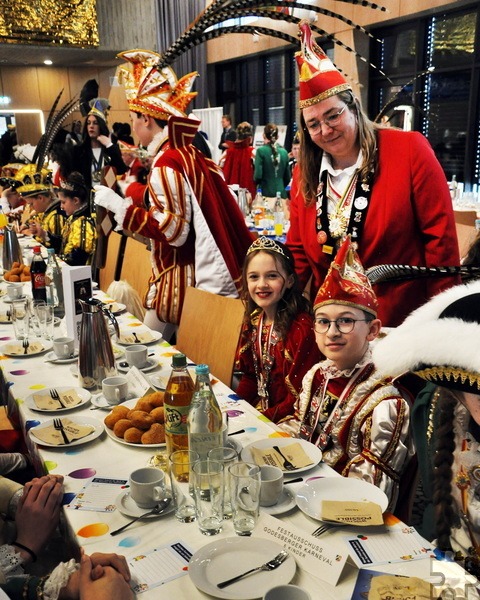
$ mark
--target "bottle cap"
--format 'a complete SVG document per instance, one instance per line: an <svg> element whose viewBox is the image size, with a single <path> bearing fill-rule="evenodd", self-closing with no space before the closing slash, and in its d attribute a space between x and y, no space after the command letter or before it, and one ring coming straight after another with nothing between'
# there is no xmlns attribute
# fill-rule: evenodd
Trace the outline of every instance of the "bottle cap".
<svg viewBox="0 0 480 600"><path fill-rule="evenodd" d="M37 246L33 247L33 252L35 253L39 253L41 252L41 248L40 246Z"/></svg>
<svg viewBox="0 0 480 600"><path fill-rule="evenodd" d="M208 365L202 364L198 365L196 365L195 370L196 375L208 375L209 373L209 369Z"/></svg>
<svg viewBox="0 0 480 600"><path fill-rule="evenodd" d="M178 353L173 355L172 360L172 368L177 368L186 367L187 365L187 360L185 355L181 353Z"/></svg>

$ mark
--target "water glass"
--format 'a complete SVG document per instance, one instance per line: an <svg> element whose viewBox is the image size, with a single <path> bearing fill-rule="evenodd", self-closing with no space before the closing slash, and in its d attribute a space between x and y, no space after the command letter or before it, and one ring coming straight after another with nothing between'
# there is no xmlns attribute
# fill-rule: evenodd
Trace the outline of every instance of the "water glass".
<svg viewBox="0 0 480 600"><path fill-rule="evenodd" d="M28 300L21 300L12 302L11 307L11 317L13 325L15 337L18 340L28 339L30 327L30 309Z"/></svg>
<svg viewBox="0 0 480 600"><path fill-rule="evenodd" d="M250 536L259 518L259 507L261 483L261 474L260 467L253 464L241 462L237 462L229 466L229 476L230 494L233 512L233 525L236 534L242 536Z"/></svg>
<svg viewBox="0 0 480 600"><path fill-rule="evenodd" d="M52 304L48 304L42 301L34 302L33 311L33 315L38 325L39 331L39 337L42 337L47 340L53 340L54 334L54 307Z"/></svg>
<svg viewBox="0 0 480 600"><path fill-rule="evenodd" d="M199 456L196 452L187 450L179 450L171 453L169 457L169 465L172 493L172 497L175 507L175 516L179 522L191 522L195 520L196 514L194 496L193 474L192 471L193 465L199 460Z"/></svg>
<svg viewBox="0 0 480 600"><path fill-rule="evenodd" d="M207 459L196 461L193 467L194 493L196 512L196 517L199 528L202 534L207 535L215 535L221 532L223 525L223 507L224 485L224 477L223 466L220 462Z"/></svg>
<svg viewBox="0 0 480 600"><path fill-rule="evenodd" d="M224 519L230 519L232 516L232 508L230 496L230 489L228 479L228 467L232 464L238 461L238 453L233 447L218 447L211 449L208 453L207 458L210 460L215 460L223 464L225 476L224 487Z"/></svg>

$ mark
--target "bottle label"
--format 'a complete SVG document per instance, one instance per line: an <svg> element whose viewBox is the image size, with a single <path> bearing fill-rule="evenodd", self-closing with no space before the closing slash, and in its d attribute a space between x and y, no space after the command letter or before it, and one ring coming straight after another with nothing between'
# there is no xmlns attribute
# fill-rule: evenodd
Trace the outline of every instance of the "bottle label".
<svg viewBox="0 0 480 600"><path fill-rule="evenodd" d="M41 289L46 287L46 280L45 273L31 273L32 285L33 289Z"/></svg>
<svg viewBox="0 0 480 600"><path fill-rule="evenodd" d="M191 433L189 435L189 449L198 453L201 459L207 458L208 452L212 449L222 446L222 431L217 432Z"/></svg>
<svg viewBox="0 0 480 600"><path fill-rule="evenodd" d="M187 419L190 407L190 405L182 406L173 406L164 404L165 422L165 429L168 434L173 435L187 435Z"/></svg>

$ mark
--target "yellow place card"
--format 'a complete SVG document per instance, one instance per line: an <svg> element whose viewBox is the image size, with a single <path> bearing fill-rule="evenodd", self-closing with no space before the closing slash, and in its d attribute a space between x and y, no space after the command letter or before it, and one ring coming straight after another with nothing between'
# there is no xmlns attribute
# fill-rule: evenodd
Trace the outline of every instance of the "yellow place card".
<svg viewBox="0 0 480 600"><path fill-rule="evenodd" d="M360 502L323 500L321 510L321 520L330 521L357 526L362 526L383 525L383 519L381 507L377 504L372 502Z"/></svg>

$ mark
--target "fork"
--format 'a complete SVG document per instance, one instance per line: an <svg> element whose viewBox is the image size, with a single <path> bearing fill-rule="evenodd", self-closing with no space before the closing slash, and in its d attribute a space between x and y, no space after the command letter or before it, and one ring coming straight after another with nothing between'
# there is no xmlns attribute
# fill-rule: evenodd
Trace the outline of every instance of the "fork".
<svg viewBox="0 0 480 600"><path fill-rule="evenodd" d="M277 451L284 460L283 466L286 470L291 471L296 469L296 468L282 453L279 447L277 446L273 446L273 449Z"/></svg>
<svg viewBox="0 0 480 600"><path fill-rule="evenodd" d="M133 335L135 343L140 343L140 340L135 332L133 332Z"/></svg>
<svg viewBox="0 0 480 600"><path fill-rule="evenodd" d="M64 440L65 444L70 444L70 441L67 436L64 430L64 427L62 421L58 418L54 418L53 420L54 428L59 431L60 431Z"/></svg>
<svg viewBox="0 0 480 600"><path fill-rule="evenodd" d="M248 575L261 571L272 571L278 567L287 559L289 555L287 551L282 550L279 554L269 561L258 567L249 570L239 575L225 581L218 583L217 586L220 590L230 585Z"/></svg>
<svg viewBox="0 0 480 600"><path fill-rule="evenodd" d="M331 529L336 528L334 527L339 527L342 525L341 523L335 524L324 523L316 529L311 535L314 537L319 537Z"/></svg>
<svg viewBox="0 0 480 600"><path fill-rule="evenodd" d="M67 408L67 407L61 399L61 398L57 390L56 389L52 389L51 388L50 393L51 398L59 402L62 408Z"/></svg>
<svg viewBox="0 0 480 600"><path fill-rule="evenodd" d="M24 349L23 355L24 353L26 356L29 347L29 343L28 339L23 339L22 341L22 345Z"/></svg>

